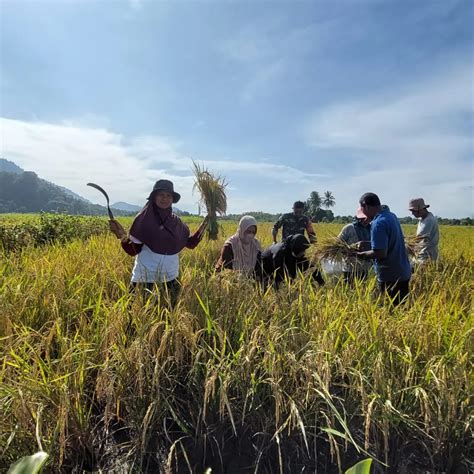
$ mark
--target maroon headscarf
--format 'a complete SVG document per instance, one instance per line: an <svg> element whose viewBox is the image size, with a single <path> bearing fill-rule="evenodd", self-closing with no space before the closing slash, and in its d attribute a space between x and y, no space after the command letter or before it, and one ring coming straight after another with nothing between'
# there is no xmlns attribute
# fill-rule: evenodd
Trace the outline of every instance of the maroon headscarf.
<svg viewBox="0 0 474 474"><path fill-rule="evenodd" d="M172 213L172 207L165 210L161 209L150 199L133 221L129 234L147 245L153 252L165 255L173 255L178 253L186 246L190 233L188 226L182 222L180 218Z"/></svg>

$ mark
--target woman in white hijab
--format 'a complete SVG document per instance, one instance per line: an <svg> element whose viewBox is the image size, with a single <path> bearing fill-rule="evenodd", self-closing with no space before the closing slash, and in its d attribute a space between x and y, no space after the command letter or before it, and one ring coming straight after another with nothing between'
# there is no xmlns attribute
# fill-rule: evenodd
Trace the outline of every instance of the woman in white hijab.
<svg viewBox="0 0 474 474"><path fill-rule="evenodd" d="M253 275L257 276L261 273L260 268L261 244L255 237L257 230L257 223L254 217L250 216L243 216L240 220L236 233L226 240L221 251L220 257L216 265L216 271L220 271L223 269L232 269L248 275Z"/></svg>

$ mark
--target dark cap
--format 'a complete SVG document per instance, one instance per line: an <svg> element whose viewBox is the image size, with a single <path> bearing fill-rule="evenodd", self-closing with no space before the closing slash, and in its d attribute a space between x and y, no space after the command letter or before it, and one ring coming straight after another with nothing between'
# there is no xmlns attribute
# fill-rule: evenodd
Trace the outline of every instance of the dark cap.
<svg viewBox="0 0 474 474"><path fill-rule="evenodd" d="M297 208L298 209L304 209L305 205L305 203L301 201L295 201L293 205L293 209Z"/></svg>
<svg viewBox="0 0 474 474"><path fill-rule="evenodd" d="M174 190L174 186L172 182L168 180L162 179L163 180L159 180L154 184L153 189L148 199L152 199L152 196L158 191L165 191L170 193L173 197L173 203L177 203L180 199L180 194L175 192Z"/></svg>

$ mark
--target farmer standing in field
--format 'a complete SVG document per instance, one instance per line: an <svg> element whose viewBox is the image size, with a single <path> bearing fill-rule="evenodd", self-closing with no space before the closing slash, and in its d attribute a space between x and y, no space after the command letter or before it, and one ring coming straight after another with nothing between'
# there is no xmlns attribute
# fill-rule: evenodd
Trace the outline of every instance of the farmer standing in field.
<svg viewBox="0 0 474 474"><path fill-rule="evenodd" d="M231 269L239 272L245 275L259 277L261 276L261 243L256 239L257 229L257 222L255 218L247 215L240 219L236 233L226 240L220 254L220 256L215 268L218 273L224 269Z"/></svg>
<svg viewBox="0 0 474 474"><path fill-rule="evenodd" d="M338 236L339 239L349 245L358 244L360 250L366 250L370 249L370 222L360 208L356 211L356 215L353 222L344 226ZM347 283L351 283L356 279L363 279L367 278L370 269L372 265L370 261L360 259L356 257L347 258L343 263L343 271L344 279Z"/></svg>
<svg viewBox="0 0 474 474"><path fill-rule="evenodd" d="M185 248L193 249L199 244L207 224L207 216L195 233L191 235L188 226L176 215L172 211L172 204L177 203L181 195L174 191L173 183L168 180L159 180L155 184L146 204L133 221L129 235L117 220L110 220L110 229L121 241L122 247L127 254L135 257L131 280L132 289L138 286L150 291L157 285L169 299L171 308L175 306L180 291L181 285L178 279L179 273L179 252Z"/></svg>
<svg viewBox="0 0 474 474"><path fill-rule="evenodd" d="M277 236L279 228L282 227L282 241L291 235L300 234L304 235L305 231L308 235L309 240L312 244L316 242L316 235L309 217L303 214L304 208L304 203L301 201L296 201L293 206L293 212L284 214L280 217L274 225L272 231L273 242L277 244Z"/></svg>
<svg viewBox="0 0 474 474"><path fill-rule="evenodd" d="M374 259L374 265L380 292L387 293L396 306L407 298L409 291L409 283L411 276L411 268L406 251L403 233L397 216L386 208L382 206L378 196L373 193L364 193L359 201L361 211L371 222L371 250L357 252L356 255L361 258Z"/></svg>
<svg viewBox="0 0 474 474"><path fill-rule="evenodd" d="M437 261L438 257L439 232L438 223L436 217L426 209L431 206L425 203L423 198L416 198L409 201L409 209L415 218L419 219L416 236L420 238L420 242L418 246L418 250L416 258L416 263L422 264L431 261Z"/></svg>

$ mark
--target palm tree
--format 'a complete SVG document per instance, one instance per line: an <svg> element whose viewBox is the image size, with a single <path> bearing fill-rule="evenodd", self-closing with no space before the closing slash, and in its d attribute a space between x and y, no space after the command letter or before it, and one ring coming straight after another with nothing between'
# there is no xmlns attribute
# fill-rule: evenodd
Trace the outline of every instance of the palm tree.
<svg viewBox="0 0 474 474"><path fill-rule="evenodd" d="M317 212L321 205L322 201L320 194L316 191L312 191L314 192L311 192L306 204L307 210L310 217L313 218L315 217Z"/></svg>
<svg viewBox="0 0 474 474"><path fill-rule="evenodd" d="M327 208L328 209L334 206L336 202L334 197L331 191L327 191L324 193L324 197L322 201L323 206Z"/></svg>

